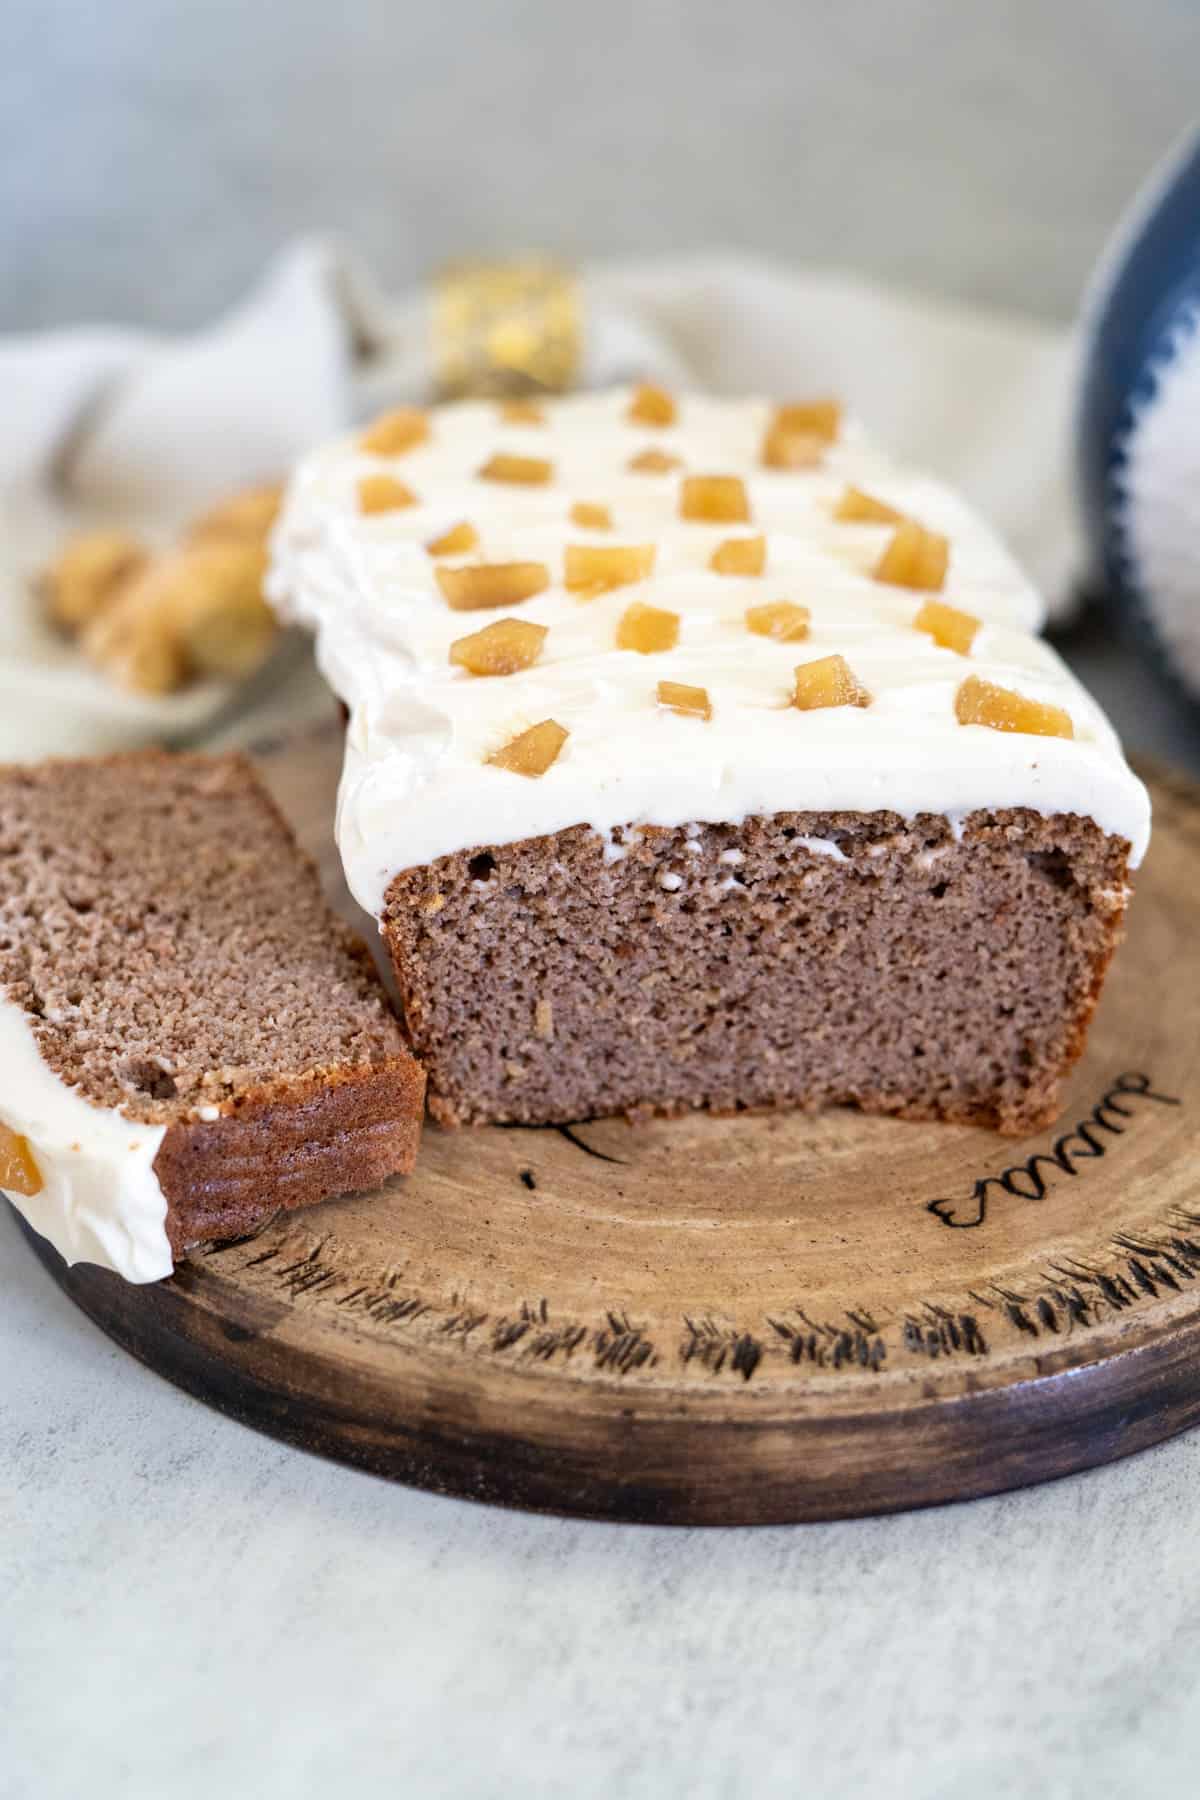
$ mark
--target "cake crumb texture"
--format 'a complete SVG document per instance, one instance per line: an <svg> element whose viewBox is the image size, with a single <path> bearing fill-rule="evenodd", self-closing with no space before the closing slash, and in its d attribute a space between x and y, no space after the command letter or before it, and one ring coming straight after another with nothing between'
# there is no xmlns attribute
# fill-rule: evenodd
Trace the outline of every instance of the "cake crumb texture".
<svg viewBox="0 0 1200 1800"><path fill-rule="evenodd" d="M411 1166L421 1114L421 1073L411 1061L366 948L328 909L316 873L245 759L146 752L95 760L0 768L0 991L24 1010L43 1060L91 1103L167 1129L155 1166L169 1203L168 1232L174 1247L242 1229L265 1212L359 1187Z"/></svg>
<svg viewBox="0 0 1200 1800"><path fill-rule="evenodd" d="M1123 919L1129 846L1086 819L1011 809L973 814L957 832L946 817L887 813L786 813L728 824L617 831L609 844L588 827L444 858L396 877L389 888L383 924L403 996L410 1041L427 1068L430 1112L444 1123L573 1121L592 1116L854 1105L871 1112L985 1125L1013 1134L1034 1130L1057 1116L1061 1079L1078 1055Z"/></svg>

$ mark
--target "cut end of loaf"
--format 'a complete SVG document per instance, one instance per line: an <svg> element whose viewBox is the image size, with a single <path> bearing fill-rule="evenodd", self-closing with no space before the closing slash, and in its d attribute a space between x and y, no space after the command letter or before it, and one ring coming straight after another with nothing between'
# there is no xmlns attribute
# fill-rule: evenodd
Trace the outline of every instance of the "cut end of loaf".
<svg viewBox="0 0 1200 1800"><path fill-rule="evenodd" d="M1056 1117L1061 1079L1078 1055L1123 918L1128 847L1087 820L1009 810L974 814L959 828L933 814L907 821L892 813L790 813L729 824L619 831L610 846L587 828L452 856L395 878L382 921L400 985L411 1043L428 1070L430 1112L444 1124L561 1122L608 1114L642 1115L855 1105L869 1112L982 1125L1019 1135Z"/></svg>

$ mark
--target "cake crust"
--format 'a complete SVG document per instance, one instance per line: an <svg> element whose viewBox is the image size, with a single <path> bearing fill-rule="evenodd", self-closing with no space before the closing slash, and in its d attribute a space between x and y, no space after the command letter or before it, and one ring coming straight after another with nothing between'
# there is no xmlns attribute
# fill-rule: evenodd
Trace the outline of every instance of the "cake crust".
<svg viewBox="0 0 1200 1800"><path fill-rule="evenodd" d="M153 1164L168 1202L167 1235L176 1256L193 1244L239 1237L260 1226L275 1210L288 1210L381 1185L393 1174L409 1172L415 1163L423 1112L424 1075L418 1064L406 1053L379 1064L315 1070L303 1077L264 1086L240 1095L216 1121L190 1119L170 1125Z"/></svg>

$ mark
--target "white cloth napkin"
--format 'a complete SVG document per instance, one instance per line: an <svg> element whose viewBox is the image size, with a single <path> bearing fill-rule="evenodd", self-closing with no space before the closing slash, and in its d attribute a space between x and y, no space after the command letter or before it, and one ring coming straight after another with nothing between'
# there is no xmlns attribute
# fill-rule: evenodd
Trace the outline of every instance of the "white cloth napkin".
<svg viewBox="0 0 1200 1800"><path fill-rule="evenodd" d="M428 316L423 294L388 301L353 257L331 240L304 240L280 255L242 305L201 333L176 339L94 327L0 341L0 737L0 756L20 757L195 735L217 722L231 695L215 685L159 701L118 694L45 627L30 591L31 577L63 533L85 522L120 520L156 539L237 486L278 476L312 443L389 404L429 395ZM1072 358L1068 333L1036 323L892 293L831 273L795 271L741 256L699 256L680 261L598 266L584 271L587 385L653 374L678 385L777 395L837 392L889 448L954 482L996 524L1047 594L1054 617L1067 612L1078 552L1066 470ZM289 696L278 692L262 701L276 724ZM311 705L312 684L300 681L294 706ZM248 735L260 721L253 710L243 720Z"/></svg>

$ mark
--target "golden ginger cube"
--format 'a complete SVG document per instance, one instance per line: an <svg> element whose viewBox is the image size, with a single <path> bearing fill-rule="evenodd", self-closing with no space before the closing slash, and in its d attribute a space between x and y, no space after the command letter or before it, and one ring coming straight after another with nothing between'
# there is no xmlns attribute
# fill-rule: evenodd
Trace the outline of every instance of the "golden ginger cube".
<svg viewBox="0 0 1200 1800"><path fill-rule="evenodd" d="M103 655L91 658L106 676L119 686L133 693L162 697L177 692L188 684L191 672L181 648L177 642L151 628L122 639Z"/></svg>
<svg viewBox="0 0 1200 1800"><path fill-rule="evenodd" d="M645 654L659 653L674 648L679 638L680 619L678 614L635 601L626 609L618 623L616 639L618 648Z"/></svg>
<svg viewBox="0 0 1200 1800"><path fill-rule="evenodd" d="M913 620L914 628L930 636L940 646L964 656L968 655L982 622L977 617L936 600L926 600Z"/></svg>
<svg viewBox="0 0 1200 1800"><path fill-rule="evenodd" d="M971 676L960 685L955 700L955 715L960 724L985 726L995 730L1073 739L1074 729L1070 714L1057 706L1029 699L1012 690Z"/></svg>
<svg viewBox="0 0 1200 1800"><path fill-rule="evenodd" d="M155 601L143 593L140 580L122 592L117 601L94 619L81 636L82 651L95 666L118 685L136 693L160 695L176 691L187 682L189 671L181 644Z"/></svg>
<svg viewBox="0 0 1200 1800"><path fill-rule="evenodd" d="M943 587L947 570L949 555L948 541L943 535L926 530L915 521L905 519L899 524L873 572L874 580L918 590L938 591Z"/></svg>
<svg viewBox="0 0 1200 1800"><path fill-rule="evenodd" d="M710 559L710 567L719 574L732 575L761 576L764 572L766 564L766 540L763 535L728 539L717 546Z"/></svg>
<svg viewBox="0 0 1200 1800"><path fill-rule="evenodd" d="M671 394L662 388L651 384L644 384L635 389L627 415L629 422L656 427L666 427L675 423L677 415L676 404Z"/></svg>
<svg viewBox="0 0 1200 1800"><path fill-rule="evenodd" d="M276 639L278 623L261 590L261 575L255 590L250 590L248 574L245 586L234 587L231 570L229 587L210 587L202 598L198 591L188 608L176 613L174 623L189 669L199 675L223 679L243 679L264 663Z"/></svg>
<svg viewBox="0 0 1200 1800"><path fill-rule="evenodd" d="M600 531L610 530L614 527L610 508L606 505L586 502L577 502L571 507L569 516L572 522L583 528Z"/></svg>
<svg viewBox="0 0 1200 1800"><path fill-rule="evenodd" d="M791 642L806 639L810 630L811 614L809 608L789 602L773 602L749 608L744 615L747 628L753 633L782 642Z"/></svg>
<svg viewBox="0 0 1200 1800"><path fill-rule="evenodd" d="M708 522L748 522L751 515L745 484L739 476L686 476L680 487L680 515L686 519Z"/></svg>
<svg viewBox="0 0 1200 1800"><path fill-rule="evenodd" d="M403 454L428 440L430 427L427 415L420 408L402 407L382 415L360 437L359 446L365 452L382 456Z"/></svg>
<svg viewBox="0 0 1200 1800"><path fill-rule="evenodd" d="M772 424L786 433L812 436L825 443L836 441L840 431L842 410L839 402L832 399L823 399L814 402L782 404L775 409Z"/></svg>
<svg viewBox="0 0 1200 1800"><path fill-rule="evenodd" d="M272 484L242 491L227 498L193 521L186 532L186 541L195 542L216 538L243 541L259 544L265 542L277 518L283 499L282 484Z"/></svg>
<svg viewBox="0 0 1200 1800"><path fill-rule="evenodd" d="M263 662L278 632L275 618L261 591L266 568L266 550L251 541L214 538L198 541L149 564L90 626L82 641L87 656L121 684L141 692L166 693L182 685L191 674L240 679Z"/></svg>
<svg viewBox="0 0 1200 1800"><path fill-rule="evenodd" d="M657 474L670 472L682 466L680 458L656 448L649 448L632 457L627 466L633 472Z"/></svg>
<svg viewBox="0 0 1200 1800"><path fill-rule="evenodd" d="M476 676L503 676L528 668L538 659L548 632L548 627L517 619L506 619L497 621L475 633L452 642L449 651L449 661Z"/></svg>
<svg viewBox="0 0 1200 1800"><path fill-rule="evenodd" d="M478 471L478 479L508 484L533 486L546 484L552 479L553 467L550 460L498 452L492 455Z"/></svg>
<svg viewBox="0 0 1200 1800"><path fill-rule="evenodd" d="M503 423L539 426L545 424L545 412L534 400L515 398L502 403L500 409L500 417Z"/></svg>
<svg viewBox="0 0 1200 1800"><path fill-rule="evenodd" d="M656 695L658 705L680 714L699 717L705 720L711 719L712 708L707 688L666 681L658 681Z"/></svg>
<svg viewBox="0 0 1200 1800"><path fill-rule="evenodd" d="M844 706L867 707L872 699L841 655L832 655L796 667L792 704L802 710Z"/></svg>
<svg viewBox="0 0 1200 1800"><path fill-rule="evenodd" d="M904 516L900 511L866 492L852 485L847 485L832 513L836 520L844 522L901 523Z"/></svg>
<svg viewBox="0 0 1200 1800"><path fill-rule="evenodd" d="M769 425L763 439L761 459L766 467L777 469L813 468L822 461L827 441L813 432L792 430L775 420Z"/></svg>
<svg viewBox="0 0 1200 1800"><path fill-rule="evenodd" d="M17 1133L0 1123L0 1189L26 1197L33 1197L41 1191L44 1184L37 1162L27 1138Z"/></svg>
<svg viewBox="0 0 1200 1800"><path fill-rule="evenodd" d="M469 522L462 521L448 529L437 537L429 541L425 546L428 553L435 557L464 555L478 548L479 540L476 530Z"/></svg>
<svg viewBox="0 0 1200 1800"><path fill-rule="evenodd" d="M123 531L100 530L82 534L70 540L56 561L45 571L41 585L49 615L56 625L69 632L79 631L100 614L133 576L146 567L147 552L137 539Z"/></svg>
<svg viewBox="0 0 1200 1800"><path fill-rule="evenodd" d="M647 579L653 571L656 553L655 544L625 546L602 546L570 545L566 547L564 563L565 585L569 591L598 593Z"/></svg>
<svg viewBox="0 0 1200 1800"><path fill-rule="evenodd" d="M522 603L547 588L550 583L550 571L543 562L514 562L513 563L475 564L458 567L439 566L435 572L438 586L451 609L463 611L480 610Z"/></svg>
<svg viewBox="0 0 1200 1800"><path fill-rule="evenodd" d="M405 508L417 504L417 496L406 484L387 474L377 474L364 477L358 483L358 500L360 514L372 515Z"/></svg>
<svg viewBox="0 0 1200 1800"><path fill-rule="evenodd" d="M155 593L159 620L182 650L189 672L225 679L241 679L263 663L277 634L277 621L262 592L267 562L266 550L258 544L229 540L205 540L157 563L142 581L146 591Z"/></svg>
<svg viewBox="0 0 1200 1800"><path fill-rule="evenodd" d="M505 769L532 778L540 777L556 761L569 734L567 730L552 719L547 719L531 727L485 759L487 764Z"/></svg>

